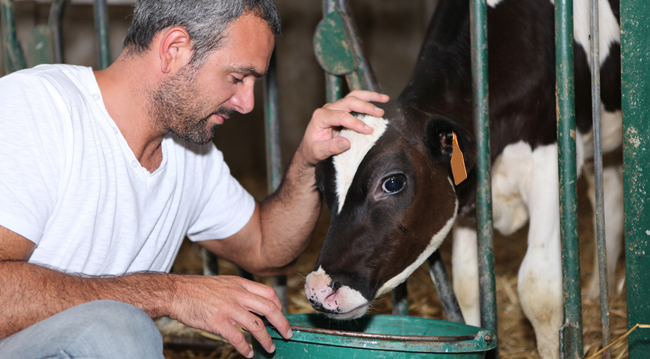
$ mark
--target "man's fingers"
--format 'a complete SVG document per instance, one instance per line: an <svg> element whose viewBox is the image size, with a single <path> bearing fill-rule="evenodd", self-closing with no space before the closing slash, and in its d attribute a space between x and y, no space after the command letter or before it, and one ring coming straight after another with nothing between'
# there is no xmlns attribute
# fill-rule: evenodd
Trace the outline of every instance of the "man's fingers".
<svg viewBox="0 0 650 359"><path fill-rule="evenodd" d="M323 108L330 110L335 110L347 112L355 112L362 113L377 117L380 117L384 115L384 110L379 108L375 105L369 102L359 98L353 96L349 96L335 102L325 105Z"/></svg>
<svg viewBox="0 0 650 359"><path fill-rule="evenodd" d="M239 319L235 318L235 319L239 325L250 332L251 334L260 344L267 352L271 353L275 351L275 346L272 339L267 330L262 319L248 312L243 314Z"/></svg>
<svg viewBox="0 0 650 359"><path fill-rule="evenodd" d="M374 131L363 122L348 112L349 111L328 109L326 110L318 110L317 115L318 120L315 124L319 131L325 130L329 133L331 133L331 137L337 136L341 128L347 128L361 133L368 134L372 133Z"/></svg>
<svg viewBox="0 0 650 359"><path fill-rule="evenodd" d="M341 126L355 131L360 133L369 134L373 133L373 129L360 120L354 116L348 113L343 112L339 114L339 121L337 126ZM381 111L383 115L383 110L381 110Z"/></svg>
<svg viewBox="0 0 650 359"><path fill-rule="evenodd" d="M284 338L289 339L292 335L289 322L280 309L273 301L258 297L256 298L252 298L248 301L244 301L242 304L246 310L264 316L278 331ZM252 325L258 325L254 321ZM267 336L266 330L264 330L264 331ZM253 316L257 319L257 317ZM248 328L250 332L250 328Z"/></svg>
<svg viewBox="0 0 650 359"><path fill-rule="evenodd" d="M273 288L263 284L252 281L245 280L242 284L243 287L250 292L257 295L272 301L277 307L281 312L283 308L281 302L278 297L277 294Z"/></svg>
<svg viewBox="0 0 650 359"><path fill-rule="evenodd" d="M224 323L223 325L219 325L219 331L216 332L229 342L236 350L244 356L248 358L252 358L253 354L253 350L246 340L243 334L233 325L229 323Z"/></svg>
<svg viewBox="0 0 650 359"><path fill-rule="evenodd" d="M356 90L349 93L346 97L356 97L365 101L372 102L381 102L383 103L389 101L389 95L381 94L376 92L368 91Z"/></svg>

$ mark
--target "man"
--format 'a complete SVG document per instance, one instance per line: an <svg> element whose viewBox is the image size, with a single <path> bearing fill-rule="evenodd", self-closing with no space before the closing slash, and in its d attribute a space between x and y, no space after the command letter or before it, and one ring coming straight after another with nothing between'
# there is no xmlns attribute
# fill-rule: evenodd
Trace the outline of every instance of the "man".
<svg viewBox="0 0 650 359"><path fill-rule="evenodd" d="M280 22L271 0L209 1L145 0L138 2L122 55L106 70L93 73L90 69L63 65L43 66L10 75L0 81L0 336L0 357L80 357L141 358L162 356L162 342L150 318L168 316L190 326L220 334L247 358L254 354L235 324L247 329L269 353L275 348L258 315L263 315L288 339L292 334L274 289L236 277L167 275L184 235L211 251L256 274L268 276L290 272L293 261L307 245L319 213L320 199L315 185L314 164L349 147L349 140L335 136L333 131L342 126L367 134L373 131L349 114L354 111L381 117L383 111L366 101L388 101L386 96L361 91L315 111L278 191L261 203L256 203L230 175L220 153L210 142L214 128L236 111L247 114L253 108L253 83L266 72Z"/></svg>

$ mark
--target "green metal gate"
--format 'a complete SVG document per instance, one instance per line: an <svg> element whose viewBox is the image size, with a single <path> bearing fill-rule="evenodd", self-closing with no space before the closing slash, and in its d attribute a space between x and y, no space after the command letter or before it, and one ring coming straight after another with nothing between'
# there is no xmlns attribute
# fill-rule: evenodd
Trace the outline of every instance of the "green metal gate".
<svg viewBox="0 0 650 359"><path fill-rule="evenodd" d="M621 11L622 101L624 145L625 235L626 280L628 311L628 328L632 328L636 323L650 324L650 179L650 14L650 3L646 0L621 0ZM631 334L628 340L630 357L634 359L646 358L650 352L650 330L637 330Z"/></svg>

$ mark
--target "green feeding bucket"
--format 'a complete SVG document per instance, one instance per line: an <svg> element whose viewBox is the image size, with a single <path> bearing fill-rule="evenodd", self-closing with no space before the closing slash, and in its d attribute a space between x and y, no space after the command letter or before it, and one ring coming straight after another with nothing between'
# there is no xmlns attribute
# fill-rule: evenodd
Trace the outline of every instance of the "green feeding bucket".
<svg viewBox="0 0 650 359"><path fill-rule="evenodd" d="M496 340L491 332L477 327L438 320L412 317L385 315L367 315L358 319L347 321L332 320L321 314L296 314L287 316L294 334L290 340L284 340L272 326L267 328L276 346L275 353L268 353L253 339L254 358L353 358L357 359L372 358L397 358L401 359L414 358L484 358L487 351L496 348Z"/></svg>

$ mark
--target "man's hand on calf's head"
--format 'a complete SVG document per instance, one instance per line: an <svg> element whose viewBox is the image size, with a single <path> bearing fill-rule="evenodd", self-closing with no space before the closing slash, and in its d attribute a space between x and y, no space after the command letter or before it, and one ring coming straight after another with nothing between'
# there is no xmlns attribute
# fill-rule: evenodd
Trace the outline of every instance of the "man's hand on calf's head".
<svg viewBox="0 0 650 359"><path fill-rule="evenodd" d="M282 334L284 338L289 339L292 335L288 321L282 313L282 306L273 288L235 276L173 276L174 286L174 294L169 316L189 326L218 334L228 341L243 355L252 358L253 352L242 333L234 326L238 325L249 331L262 346L269 352L273 352L275 347L271 338L266 329L262 319L258 315L264 316Z"/></svg>
<svg viewBox="0 0 650 359"><path fill-rule="evenodd" d="M313 166L320 161L347 150L350 146L349 140L337 136L341 127L351 129L364 134L370 134L373 130L358 119L350 114L350 112L364 113L376 117L383 116L384 111L369 102L388 102L389 96L367 91L353 91L344 98L332 103L327 104L314 112L298 150L296 154L301 156L305 166Z"/></svg>

